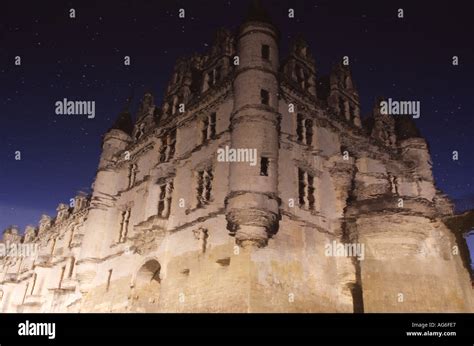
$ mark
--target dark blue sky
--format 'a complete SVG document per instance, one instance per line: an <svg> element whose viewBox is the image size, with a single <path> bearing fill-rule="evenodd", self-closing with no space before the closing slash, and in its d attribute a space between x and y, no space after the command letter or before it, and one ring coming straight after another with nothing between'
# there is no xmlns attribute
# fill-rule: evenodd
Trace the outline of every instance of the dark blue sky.
<svg viewBox="0 0 474 346"><path fill-rule="evenodd" d="M14 223L22 227L30 223L36 224L42 212L54 215L58 202L67 202L80 190L89 191L97 167L102 135L111 125L133 88L137 97L146 89L151 89L159 101L178 57L204 51L211 45L216 29L220 27L236 28L246 12L248 1L237 0L225 1L103 1L99 3L80 1L7 1L0 4L0 187L0 229ZM282 34L281 45L282 59L286 56L289 42L300 32L307 39L315 57L319 75L327 74L332 64L344 55L350 56L353 75L362 100L363 114L369 113L376 97L380 95L397 99L421 101L421 118L415 121L430 144L437 185L453 199L460 210L474 208L474 154L472 149L474 53L472 46L474 1L272 1L264 1ZM82 116L59 116L54 113L54 102L64 99L96 101L96 117L92 120ZM186 9L186 19L178 19L178 8ZM131 67L123 66L124 55L131 56ZM397 19L397 8L404 8L405 19ZM451 66L452 55L459 55L459 66ZM295 9L296 18L288 19L287 13L290 7ZM22 59L22 66L14 66L14 58L18 54ZM18 149L22 154L22 161L14 161L14 154ZM76 19L69 19L69 8L76 9ZM452 161L452 150L459 151L459 161Z"/></svg>

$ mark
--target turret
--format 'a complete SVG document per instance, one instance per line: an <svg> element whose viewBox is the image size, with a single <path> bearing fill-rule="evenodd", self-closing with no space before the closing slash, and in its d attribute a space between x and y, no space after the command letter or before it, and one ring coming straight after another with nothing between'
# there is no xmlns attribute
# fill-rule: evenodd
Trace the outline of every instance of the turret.
<svg viewBox="0 0 474 346"><path fill-rule="evenodd" d="M249 13L247 21L242 24L238 33L237 52L240 62L236 70L233 83L234 99L234 107L231 119L231 145L233 149L245 149L256 150L257 163L253 166L248 162L232 162L230 169L230 192L226 199L228 230L235 235L237 243L243 246L250 245L265 246L270 236L278 229L279 207L277 192L278 131L279 124L277 75L279 67L278 44L278 31L271 23L268 16L256 0Z"/></svg>
<svg viewBox="0 0 474 346"><path fill-rule="evenodd" d="M88 216L84 225L85 233L82 242L82 246L78 263L77 273L80 284L81 291L86 291L90 288L97 271L97 264L96 259L101 257L105 248L110 245L103 240L108 239L109 232L117 226L117 212L115 208L115 201L113 197L117 194L121 186L120 181L121 176L120 171L114 164L114 157L120 152L126 149L131 141L131 118L127 107L119 116L113 127L108 131L104 137L102 153L98 171L93 186L93 190L89 207Z"/></svg>

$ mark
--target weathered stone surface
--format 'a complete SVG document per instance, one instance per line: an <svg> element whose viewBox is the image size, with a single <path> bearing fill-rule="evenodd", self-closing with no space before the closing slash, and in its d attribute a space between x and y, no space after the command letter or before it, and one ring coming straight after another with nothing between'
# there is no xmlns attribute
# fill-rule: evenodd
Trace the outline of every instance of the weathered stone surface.
<svg viewBox="0 0 474 346"><path fill-rule="evenodd" d="M467 248L462 235L472 224L472 214L454 217L452 203L434 185L427 143L409 121L397 122L375 109L373 115L361 123L359 96L348 67L336 64L330 76L318 78L315 60L305 40L297 38L280 66L277 30L259 8L235 33L220 29L209 53L178 60L161 106L156 104L150 91L143 96L132 130L128 109L122 111L116 124L105 134L100 161L91 196L77 195L72 206L60 204L56 218L43 215L37 229L31 225L22 237L15 226L4 231L2 246L9 243L38 245L38 256L21 258L10 254L0 258L0 312L423 312L474 312ZM218 149L226 147L256 150L256 163L218 160Z"/></svg>

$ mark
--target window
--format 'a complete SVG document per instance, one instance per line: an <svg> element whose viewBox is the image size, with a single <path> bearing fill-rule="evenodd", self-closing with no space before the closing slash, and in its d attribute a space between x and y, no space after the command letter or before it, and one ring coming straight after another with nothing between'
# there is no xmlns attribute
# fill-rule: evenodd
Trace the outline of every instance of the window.
<svg viewBox="0 0 474 346"><path fill-rule="evenodd" d="M355 117L355 106L351 104L349 104L349 115L346 117L350 120L353 120Z"/></svg>
<svg viewBox="0 0 474 346"><path fill-rule="evenodd" d="M269 158L267 157L261 157L260 164L260 175L263 176L268 176L269 160Z"/></svg>
<svg viewBox="0 0 474 346"><path fill-rule="evenodd" d="M305 69L304 70L301 66L297 65L296 68L295 75L296 73L296 80L303 90L306 89L307 82L308 78L308 75Z"/></svg>
<svg viewBox="0 0 474 346"><path fill-rule="evenodd" d="M166 136L162 138L160 150L159 149L160 157L159 159L160 163L167 161L166 160L167 150L168 144L168 140L167 136Z"/></svg>
<svg viewBox="0 0 474 346"><path fill-rule="evenodd" d="M75 258L73 257L71 257L70 262L69 270L68 274L68 278L71 278L74 270L75 264Z"/></svg>
<svg viewBox="0 0 474 346"><path fill-rule="evenodd" d="M164 136L162 139L162 144L159 151L160 156L159 161L161 163L166 162L173 158L175 153L176 141L176 129L172 130L169 134Z"/></svg>
<svg viewBox="0 0 474 346"><path fill-rule="evenodd" d="M205 118L204 119L202 125L202 131L201 142L204 143L208 140L215 139L216 131L216 113L211 113L210 115Z"/></svg>
<svg viewBox="0 0 474 346"><path fill-rule="evenodd" d="M310 145L312 144L313 128L313 121L310 119L305 119L305 144Z"/></svg>
<svg viewBox="0 0 474 346"><path fill-rule="evenodd" d="M212 185L213 174L211 169L206 169L198 172L197 179L197 207L201 207L209 203L211 199Z"/></svg>
<svg viewBox="0 0 474 346"><path fill-rule="evenodd" d="M108 275L106 287L106 292L108 292L110 288L111 279L112 275L112 270L111 268L108 272Z"/></svg>
<svg viewBox="0 0 474 346"><path fill-rule="evenodd" d="M76 226L73 226L71 229L71 231L68 243L68 248L72 248L72 244L74 239L74 235L76 230Z"/></svg>
<svg viewBox="0 0 474 346"><path fill-rule="evenodd" d="M53 238L51 241L52 243L50 255L52 256L54 255L54 251L56 246L57 238Z"/></svg>
<svg viewBox="0 0 474 346"><path fill-rule="evenodd" d="M297 129L296 127L297 140L302 143L307 145L311 145L312 143L313 131L313 121L310 119L305 118L302 114L297 114Z"/></svg>
<svg viewBox="0 0 474 346"><path fill-rule="evenodd" d="M34 293L34 291L36 283L37 277L37 273L34 273L33 276L32 280L32 284L31 288L30 295L33 295Z"/></svg>
<svg viewBox="0 0 474 346"><path fill-rule="evenodd" d="M131 164L129 167L128 184L128 188L130 188L135 184L137 171L137 165L135 164Z"/></svg>
<svg viewBox="0 0 474 346"><path fill-rule="evenodd" d="M342 97L340 97L339 100L339 108L340 114L341 116L345 116L345 103Z"/></svg>
<svg viewBox="0 0 474 346"><path fill-rule="evenodd" d="M172 114L173 116L176 112L178 103L178 98L176 95L173 99L172 108Z"/></svg>
<svg viewBox="0 0 474 346"><path fill-rule="evenodd" d="M222 75L222 66L217 66L211 70L207 73L205 74L204 79L203 91L205 91L211 87L212 87L218 83L221 79Z"/></svg>
<svg viewBox="0 0 474 346"><path fill-rule="evenodd" d="M261 48L261 54L263 59L268 60L270 59L270 49L268 45L262 45Z"/></svg>
<svg viewBox="0 0 474 346"><path fill-rule="evenodd" d="M174 156L176 145L176 129L174 129L169 135L169 149L168 154L167 161L173 158Z"/></svg>
<svg viewBox="0 0 474 346"><path fill-rule="evenodd" d="M306 209L311 210L315 210L315 199L314 194L315 190L314 185L314 176L303 170L298 167L298 181L299 203L300 207Z"/></svg>
<svg viewBox="0 0 474 346"><path fill-rule="evenodd" d="M130 208L121 213L121 218L120 227L119 238L118 240L120 243L125 242L128 232L129 223L131 212Z"/></svg>
<svg viewBox="0 0 474 346"><path fill-rule="evenodd" d="M158 212L158 216L164 218L168 218L170 211L171 203L172 199L173 183L172 181L159 185L159 191Z"/></svg>
<svg viewBox="0 0 474 346"><path fill-rule="evenodd" d="M62 284L63 280L66 267L64 265L61 270L60 280L59 281L58 288L61 289Z"/></svg>
<svg viewBox="0 0 474 346"><path fill-rule="evenodd" d="M142 123L137 130L135 137L136 140L140 139L143 135L145 131L145 125L146 124Z"/></svg>
<svg viewBox="0 0 474 346"><path fill-rule="evenodd" d="M265 105L269 105L269 94L267 90L261 89L261 94L260 92L261 99L261 103Z"/></svg>

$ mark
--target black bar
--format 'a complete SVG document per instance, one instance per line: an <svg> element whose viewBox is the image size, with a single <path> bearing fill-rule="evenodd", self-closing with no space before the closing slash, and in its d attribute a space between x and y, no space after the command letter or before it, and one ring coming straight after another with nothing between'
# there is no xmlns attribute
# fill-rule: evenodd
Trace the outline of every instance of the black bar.
<svg viewBox="0 0 474 346"><path fill-rule="evenodd" d="M416 345L474 345L474 314L469 314L0 314L0 346L21 344L66 345L121 344L134 345L200 344L213 345L241 344L276 345ZM19 324L27 321L37 323L55 323L55 339L50 339L46 336L18 336ZM407 336L407 332L456 332L456 336ZM412 323L418 323L417 328ZM420 327L426 323L426 328Z"/></svg>

